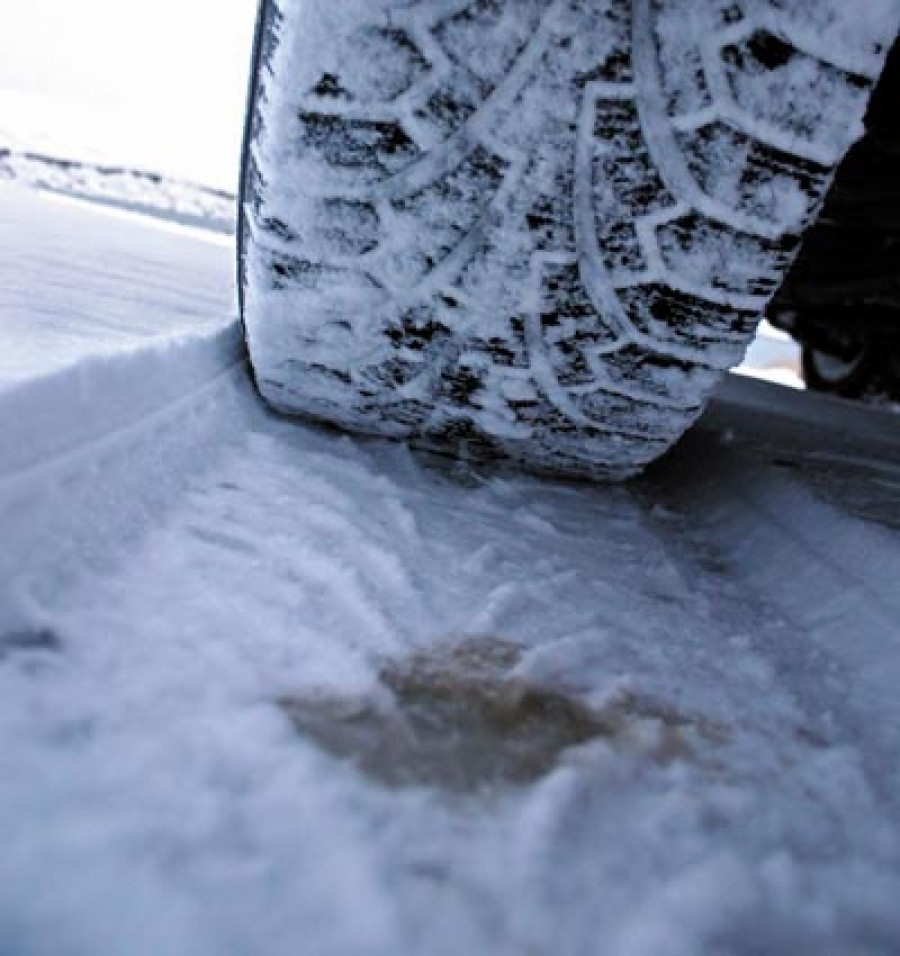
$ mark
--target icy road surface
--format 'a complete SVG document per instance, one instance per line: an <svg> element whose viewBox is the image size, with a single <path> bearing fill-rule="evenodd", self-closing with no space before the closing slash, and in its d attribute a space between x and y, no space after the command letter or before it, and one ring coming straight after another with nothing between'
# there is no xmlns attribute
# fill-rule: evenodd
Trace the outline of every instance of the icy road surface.
<svg viewBox="0 0 900 956"><path fill-rule="evenodd" d="M206 241L7 189L0 192L0 945L3 956L410 954L885 954L900 951L900 448L895 416L736 379L696 432L646 478L619 488L566 483L464 465L277 419L258 404L246 379L230 302L231 253Z"/></svg>

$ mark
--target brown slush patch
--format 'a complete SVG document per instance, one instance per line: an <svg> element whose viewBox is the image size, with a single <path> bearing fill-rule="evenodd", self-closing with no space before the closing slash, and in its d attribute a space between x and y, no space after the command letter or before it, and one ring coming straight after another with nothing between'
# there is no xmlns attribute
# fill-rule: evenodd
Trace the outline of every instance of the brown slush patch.
<svg viewBox="0 0 900 956"><path fill-rule="evenodd" d="M561 690L527 682L513 673L523 651L516 643L494 638L472 638L388 663L379 675L393 702L386 706L369 700L318 696L286 696L278 702L297 730L335 757L351 759L361 772L390 787L431 786L455 792L469 792L497 785L523 785L552 772L567 749L601 738L614 748L660 764L695 758L693 743L699 738L711 743L721 738L721 731L702 720L681 715L671 707L627 693L600 709L593 709Z"/></svg>

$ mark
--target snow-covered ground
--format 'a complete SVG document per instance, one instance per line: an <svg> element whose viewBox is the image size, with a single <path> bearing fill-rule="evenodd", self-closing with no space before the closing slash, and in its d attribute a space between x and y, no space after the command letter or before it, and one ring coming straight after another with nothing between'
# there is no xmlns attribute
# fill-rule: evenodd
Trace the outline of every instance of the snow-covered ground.
<svg viewBox="0 0 900 956"><path fill-rule="evenodd" d="M0 839L0 952L16 954L389 954L408 953L725 954L888 953L900 950L900 696L900 540L900 439L890 416L758 382L734 379L696 431L644 479L619 488L559 482L470 466L279 419L260 406L247 380L231 300L232 250L221 240L5 186L0 192Z"/></svg>
<svg viewBox="0 0 900 956"><path fill-rule="evenodd" d="M161 336L222 324L234 310L229 271L232 239L206 230L185 230L152 218L138 218L102 208L87 213L84 205L59 196L10 187L3 188L0 210L0 247L3 251L3 311L0 323L0 389L70 366L82 356L118 351ZM186 263L190 263L190 297L185 296ZM132 278L130 283L117 282L123 275ZM75 235L78 255L72 255Z"/></svg>
<svg viewBox="0 0 900 956"><path fill-rule="evenodd" d="M0 178L60 196L90 201L109 208L145 214L156 218L226 233L234 232L236 203L234 193L202 186L156 173L119 166L112 166L62 159L35 153L0 150Z"/></svg>

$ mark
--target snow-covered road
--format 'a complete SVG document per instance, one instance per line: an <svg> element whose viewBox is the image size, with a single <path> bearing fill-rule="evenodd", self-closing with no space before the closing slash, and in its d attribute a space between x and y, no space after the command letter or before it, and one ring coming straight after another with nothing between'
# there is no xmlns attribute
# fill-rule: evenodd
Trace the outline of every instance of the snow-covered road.
<svg viewBox="0 0 900 956"><path fill-rule="evenodd" d="M900 536L900 443L896 417L747 380L733 380L698 429L644 479L618 488L561 482L471 466L282 420L264 410L246 379L230 297L231 251L213 241L5 188L0 195L0 918L0 954L16 954L522 954L883 954L900 950Z"/></svg>

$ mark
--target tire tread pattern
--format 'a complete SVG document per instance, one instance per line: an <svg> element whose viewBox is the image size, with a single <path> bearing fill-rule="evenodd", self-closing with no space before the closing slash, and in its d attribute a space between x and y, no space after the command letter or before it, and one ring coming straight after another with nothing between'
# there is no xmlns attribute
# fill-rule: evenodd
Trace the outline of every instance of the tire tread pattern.
<svg viewBox="0 0 900 956"><path fill-rule="evenodd" d="M267 120L267 81L260 84L245 215L244 273L248 336L260 389L276 407L367 431L424 440L459 441L512 456L538 469L595 477L632 475L670 446L700 413L726 369L737 362L797 251L801 234L820 208L835 166L854 138L853 116L861 116L886 43L867 40L824 59L809 23L839 18L843 0L715 0L703 5L687 0L419 0L375 15L353 32L353 77L326 71L291 101L295 126ZM268 83L288 58L294 24L289 0L270 0L277 9ZM678 18L694 18L693 30L678 26Z"/></svg>

